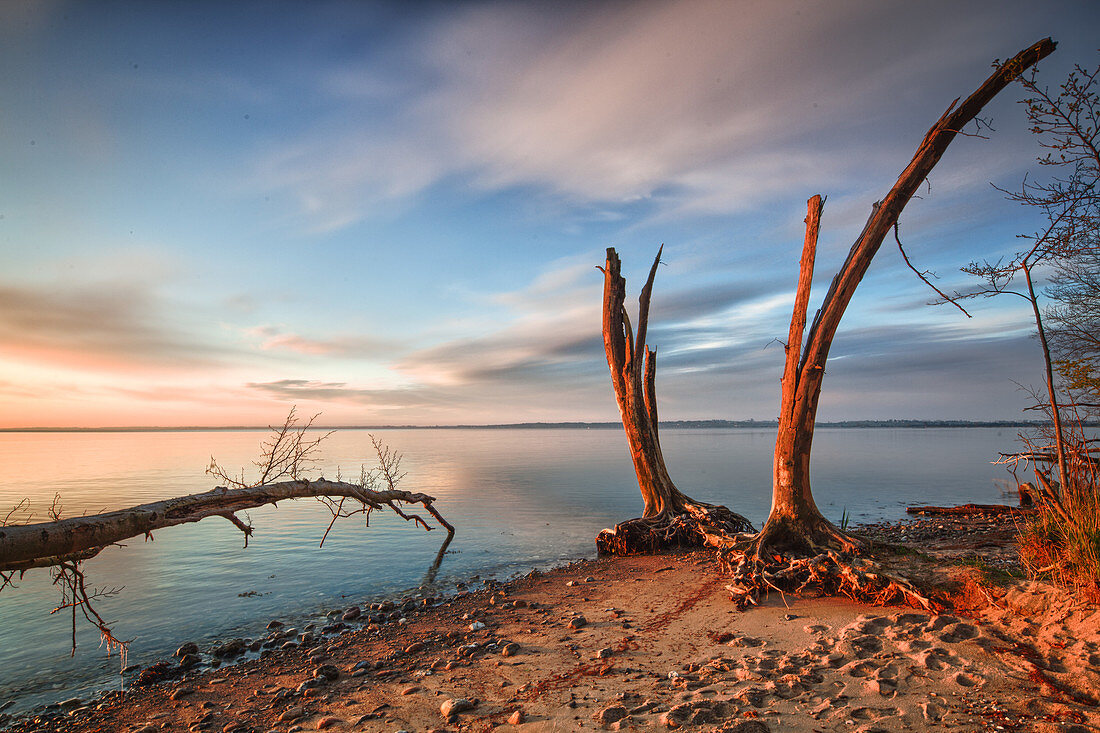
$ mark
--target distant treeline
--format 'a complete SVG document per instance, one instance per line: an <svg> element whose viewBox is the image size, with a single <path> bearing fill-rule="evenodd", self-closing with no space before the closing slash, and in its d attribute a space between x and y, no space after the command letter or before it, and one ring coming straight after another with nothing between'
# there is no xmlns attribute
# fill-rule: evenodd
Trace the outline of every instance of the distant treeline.
<svg viewBox="0 0 1100 733"><path fill-rule="evenodd" d="M1039 428L1050 424L1046 421L991 421L890 419L892 420L854 420L816 423L818 428ZM458 430L487 429L622 429L621 422L530 422L532 423L439 425L357 425L313 426L312 430L361 430L440 429ZM219 427L186 426L182 427L148 427L80 428L76 427L58 428L0 428L0 433L15 432L195 432L268 430L268 426L241 426ZM660 426L666 428L697 429L730 428L777 428L777 421L748 420L695 420L661 421ZM1084 422L1085 427L1100 428L1100 420Z"/></svg>

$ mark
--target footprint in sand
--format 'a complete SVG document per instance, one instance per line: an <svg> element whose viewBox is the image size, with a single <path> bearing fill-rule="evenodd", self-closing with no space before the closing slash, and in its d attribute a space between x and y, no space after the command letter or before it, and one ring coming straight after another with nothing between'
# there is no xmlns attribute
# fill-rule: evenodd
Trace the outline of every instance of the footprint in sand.
<svg viewBox="0 0 1100 733"><path fill-rule="evenodd" d="M932 642L920 638L899 642L897 645L898 650L905 654L921 652L932 647Z"/></svg>
<svg viewBox="0 0 1100 733"><path fill-rule="evenodd" d="M956 684L967 688L979 686L985 679L979 675L965 672L956 672L951 678Z"/></svg>
<svg viewBox="0 0 1100 733"><path fill-rule="evenodd" d="M912 657L920 665L930 670L937 671L943 670L949 667L957 667L964 663L960 658L942 647L933 647Z"/></svg>
<svg viewBox="0 0 1100 733"><path fill-rule="evenodd" d="M965 640L973 639L979 636L980 631L976 626L960 622L945 627L943 631L939 636L940 640L949 643L954 643Z"/></svg>
<svg viewBox="0 0 1100 733"><path fill-rule="evenodd" d="M923 628L924 632L937 632L953 624L959 623L959 619L953 616L947 615L938 615L930 618Z"/></svg>
<svg viewBox="0 0 1100 733"><path fill-rule="evenodd" d="M878 668L877 664L865 660L863 661L855 661L847 664L839 670L853 677L864 678L875 674Z"/></svg>

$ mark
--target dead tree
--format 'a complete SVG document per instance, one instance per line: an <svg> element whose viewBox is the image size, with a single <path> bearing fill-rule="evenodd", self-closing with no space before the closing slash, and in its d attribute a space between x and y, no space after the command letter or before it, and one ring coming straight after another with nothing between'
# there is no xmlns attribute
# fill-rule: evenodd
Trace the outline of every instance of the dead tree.
<svg viewBox="0 0 1100 733"><path fill-rule="evenodd" d="M54 582L62 588L62 602L53 612L70 609L73 619L72 649L75 654L77 611L98 628L109 651L118 647L124 655L127 643L115 638L109 625L94 608L96 598L115 594L120 589L88 590L80 565L110 546L135 537L151 538L155 530L215 517L225 518L245 534L245 546L254 528L237 516L236 512L290 499L317 498L327 505L333 518L320 543L338 518L363 514L368 524L371 511L387 509L429 531L435 529L426 519L402 507L419 505L448 534L436 557L433 569L437 568L456 530L434 507L435 497L399 489L401 457L371 435L378 462L376 468L362 471L358 482L307 478L303 476L316 462L315 451L327 434L309 440L306 433L314 420L299 425L292 409L282 428L277 428L263 446L261 459L255 463L260 477L252 483L230 476L213 460L207 472L227 484L202 493L168 499L105 513L61 519L56 499L50 514L54 521L29 524L7 524L22 504L0 521L0 591L9 586L26 571L36 568L53 568Z"/></svg>
<svg viewBox="0 0 1100 733"><path fill-rule="evenodd" d="M608 247L604 272L603 336L611 377L644 503L643 516L619 524L612 530L603 530L595 541L600 552L624 555L676 546L724 545L737 533L754 530L748 520L725 507L694 500L679 491L669 476L660 447L655 384L656 353L646 345L649 309L653 282L661 255L659 250L640 295L637 334L633 335L625 304L626 283L621 274L621 263L614 249Z"/></svg>
<svg viewBox="0 0 1100 733"><path fill-rule="evenodd" d="M809 200L804 247L784 369L778 432L774 460L772 509L762 531L748 542L740 544L726 553L723 561L734 570L736 582L729 589L742 603L758 590L774 584L763 572L763 567L784 554L790 557L819 558L825 553L843 553L859 551L860 541L837 528L822 515L812 497L809 465L816 416L828 353L844 312L885 237L896 226L902 210L942 156L951 142L1005 86L1055 49L1055 43L1047 37L1002 64L996 64L993 74L961 104L956 98L926 134L913 157L884 199L874 204L870 216L826 294L807 334L802 338L811 283L823 199L817 195ZM797 572L779 571L788 587L806 584L808 565L802 564ZM873 595L860 586L858 573L850 591L866 596Z"/></svg>

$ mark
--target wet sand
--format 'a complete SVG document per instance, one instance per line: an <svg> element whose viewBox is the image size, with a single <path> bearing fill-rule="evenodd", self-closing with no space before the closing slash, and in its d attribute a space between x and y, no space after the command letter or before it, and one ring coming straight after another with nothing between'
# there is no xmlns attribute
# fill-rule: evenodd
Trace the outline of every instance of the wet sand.
<svg viewBox="0 0 1100 733"><path fill-rule="evenodd" d="M742 613L734 609L710 551L585 561L406 610L404 621L349 623L351 631L269 651L260 659L192 674L70 710L56 710L57 719L23 720L14 730L282 732L314 730L380 731L540 731L677 729L763 732L951 730L955 731L1100 731L1100 610L1043 584L1019 581L998 587L973 583L974 569L930 565L923 570L959 584L961 612L933 614L906 608L873 607L843 599L770 596L761 606Z"/></svg>

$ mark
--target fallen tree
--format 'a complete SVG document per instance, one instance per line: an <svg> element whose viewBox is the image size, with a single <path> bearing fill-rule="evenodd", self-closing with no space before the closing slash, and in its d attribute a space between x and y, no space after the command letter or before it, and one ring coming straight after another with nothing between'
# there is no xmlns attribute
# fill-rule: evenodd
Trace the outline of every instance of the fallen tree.
<svg viewBox="0 0 1100 733"><path fill-rule="evenodd" d="M315 450L328 434L310 440L306 437L313 420L299 426L293 409L282 427L275 429L256 464L260 478L252 482L231 476L213 460L207 472L227 484L202 493L173 498L109 512L62 519L56 506L49 511L54 521L9 525L14 509L0 524L0 591L12 585L18 576L34 568L52 568L55 584L62 588L62 602L53 612L69 609L73 617L72 649L75 654L77 610L98 629L109 650L117 648L124 652L128 642L117 639L94 605L95 599L116 594L119 589L89 591L80 565L108 547L137 536L152 540L152 531L215 517L227 519L245 535L245 547L254 527L237 517L236 512L292 499L315 498L325 503L333 517L321 540L321 545L337 519L362 514L368 526L371 511L387 510L429 531L435 528L423 517L406 509L418 505L448 534L437 554L432 569L438 568L456 529L434 508L434 496L397 489L398 482L405 476L400 470L401 457L371 435L378 462L374 469L362 471L358 482L307 478L303 475L316 464Z"/></svg>
<svg viewBox="0 0 1100 733"><path fill-rule="evenodd" d="M760 533L726 543L719 553L724 566L732 572L735 580L728 587L734 600L742 607L755 601L757 595L772 588L798 590L816 587L824 591L884 602L899 600L927 607L929 603L907 582L850 559L864 549L864 543L831 523L821 514L812 497L809 465L817 410L829 351L844 312L885 237L896 229L901 212L958 134L979 115L984 106L1020 74L1056 49L1050 38L1039 41L1002 64L964 101L954 100L926 134L913 157L884 199L874 204L870 216L833 281L803 341L823 197L815 196L809 200L804 245L782 381L781 403L773 469L773 501L769 516Z"/></svg>
<svg viewBox="0 0 1100 733"><path fill-rule="evenodd" d="M614 248L608 248L604 267L603 334L607 359L615 392L644 504L643 517L630 519L598 534L596 541L598 552L625 555L677 546L721 546L738 533L753 530L747 519L725 507L694 500L677 489L668 472L660 446L655 383L656 354L646 343L651 293L662 250L658 252L640 295L637 334L633 334L625 303L626 283L621 274L621 262Z"/></svg>

